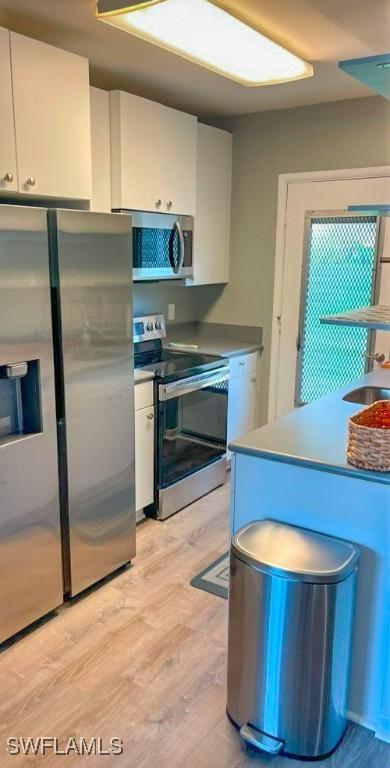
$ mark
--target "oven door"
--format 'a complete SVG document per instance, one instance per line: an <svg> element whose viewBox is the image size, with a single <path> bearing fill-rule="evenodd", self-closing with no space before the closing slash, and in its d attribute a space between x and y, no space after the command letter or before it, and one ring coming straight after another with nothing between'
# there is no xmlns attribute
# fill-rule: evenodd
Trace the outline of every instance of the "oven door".
<svg viewBox="0 0 390 768"><path fill-rule="evenodd" d="M133 253L133 275L134 281L181 279L192 276L193 272L193 217L154 213L132 211Z"/></svg>
<svg viewBox="0 0 390 768"><path fill-rule="evenodd" d="M158 485L160 490L168 487L220 459L226 454L229 367L224 367L169 384L159 386L158 451Z"/></svg>

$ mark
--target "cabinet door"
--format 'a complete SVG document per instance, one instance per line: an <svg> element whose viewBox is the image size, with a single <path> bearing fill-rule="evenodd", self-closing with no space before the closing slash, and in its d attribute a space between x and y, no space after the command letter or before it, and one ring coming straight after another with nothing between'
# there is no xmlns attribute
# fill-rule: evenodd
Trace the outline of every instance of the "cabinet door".
<svg viewBox="0 0 390 768"><path fill-rule="evenodd" d="M230 226L232 147L232 135L225 131L198 123L197 185L196 194L196 213L194 235L194 276L188 284L197 285L217 283L224 283L228 282L229 260Z"/></svg>
<svg viewBox="0 0 390 768"><path fill-rule="evenodd" d="M106 212L111 212L111 173L110 150L110 117L109 92L96 88L90 88L91 120L91 147L92 169L92 192L91 209L95 211Z"/></svg>
<svg viewBox="0 0 390 768"><path fill-rule="evenodd" d="M12 86L10 52L10 34L8 30L0 27L0 144L0 191L3 192L17 191L18 186L16 156Z"/></svg>
<svg viewBox="0 0 390 768"><path fill-rule="evenodd" d="M197 122L195 117L166 107L152 101L123 92L115 91L110 94L112 186L112 208L120 208L189 214L193 214L195 210L196 158L197 135L196 130Z"/></svg>
<svg viewBox="0 0 390 768"><path fill-rule="evenodd" d="M161 131L164 138L164 152L162 156L163 194L162 208L163 212L169 212L181 214L194 215L196 210L196 173L197 151L197 119L192 115L165 107L160 107L160 121Z"/></svg>
<svg viewBox="0 0 390 768"><path fill-rule="evenodd" d="M154 494L154 406L135 411L135 474L136 496L136 511L142 509L153 502Z"/></svg>
<svg viewBox="0 0 390 768"><path fill-rule="evenodd" d="M255 373L251 373L246 375L231 379L229 383L228 416L227 438L229 442L239 438L255 429L256 425L256 394L257 382Z"/></svg>
<svg viewBox="0 0 390 768"><path fill-rule="evenodd" d="M11 32L11 52L19 181L19 192L35 195L79 199L91 199L91 157L89 79L88 60L81 57L16 33Z"/></svg>

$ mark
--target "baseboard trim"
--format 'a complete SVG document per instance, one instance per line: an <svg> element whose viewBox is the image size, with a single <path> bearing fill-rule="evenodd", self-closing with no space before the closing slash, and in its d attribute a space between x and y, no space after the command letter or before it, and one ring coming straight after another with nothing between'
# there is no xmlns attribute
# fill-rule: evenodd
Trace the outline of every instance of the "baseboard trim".
<svg viewBox="0 0 390 768"><path fill-rule="evenodd" d="M377 725L371 720L363 716L357 714L350 710L348 710L346 715L348 720L355 723L360 726L374 732L376 738L386 743L390 743L390 733L384 733L379 730Z"/></svg>
<svg viewBox="0 0 390 768"><path fill-rule="evenodd" d="M376 732L376 725L371 721L363 716L357 714L350 710L347 710L347 719L355 723L372 731Z"/></svg>

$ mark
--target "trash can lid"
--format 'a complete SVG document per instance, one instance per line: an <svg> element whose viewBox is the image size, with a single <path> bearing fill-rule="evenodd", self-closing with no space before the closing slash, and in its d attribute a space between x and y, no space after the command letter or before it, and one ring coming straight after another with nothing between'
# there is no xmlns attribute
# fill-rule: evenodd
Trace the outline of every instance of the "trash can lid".
<svg viewBox="0 0 390 768"><path fill-rule="evenodd" d="M240 559L261 571L300 582L321 583L332 583L342 581L356 568L360 554L359 548L351 543L309 530L269 520L248 523L232 537L232 552Z"/></svg>

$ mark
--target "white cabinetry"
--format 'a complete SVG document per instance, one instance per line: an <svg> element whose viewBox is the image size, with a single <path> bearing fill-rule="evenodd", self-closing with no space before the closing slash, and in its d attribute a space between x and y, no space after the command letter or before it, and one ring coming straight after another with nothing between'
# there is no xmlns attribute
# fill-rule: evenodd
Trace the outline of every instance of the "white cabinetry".
<svg viewBox="0 0 390 768"><path fill-rule="evenodd" d="M195 211L197 133L197 121L194 116L166 107L160 104L125 92L113 91L110 95L112 193L112 207L193 215Z"/></svg>
<svg viewBox="0 0 390 768"><path fill-rule="evenodd" d="M230 359L230 373L228 407L227 441L230 442L237 439L256 428L257 370L258 358L258 354L255 352L250 354L234 357Z"/></svg>
<svg viewBox="0 0 390 768"><path fill-rule="evenodd" d="M198 123L197 179L196 177L196 212L194 232L194 276L187 281L187 285L198 285L228 282L229 270L230 222L232 157L232 135L228 132Z"/></svg>
<svg viewBox="0 0 390 768"><path fill-rule="evenodd" d="M1 82L0 87L1 114L0 163L8 166L0 169L1 179L7 173L13 176L13 183L1 183L0 190L6 192L12 191L31 196L66 198L88 200L91 196L91 152L90 129L89 78L88 60L44 43L4 29L0 29Z"/></svg>
<svg viewBox="0 0 390 768"><path fill-rule="evenodd" d="M110 150L110 96L108 91L92 87L90 91L91 119L91 146L92 168L92 191L91 210L102 212L111 212L111 173Z"/></svg>
<svg viewBox="0 0 390 768"><path fill-rule="evenodd" d="M136 498L136 508L137 512L152 503L154 499L154 421L155 417L153 401L153 382L143 382L135 385L135 476Z"/></svg>
<svg viewBox="0 0 390 768"><path fill-rule="evenodd" d="M19 183L19 191L33 195L52 196L66 198L89 199L91 195L90 106L89 101L89 67L87 59L21 35L11 32L11 52Z"/></svg>
<svg viewBox="0 0 390 768"><path fill-rule="evenodd" d="M18 187L14 119L10 52L10 32L6 29L0 27L0 145L0 189L9 192L16 192Z"/></svg>

